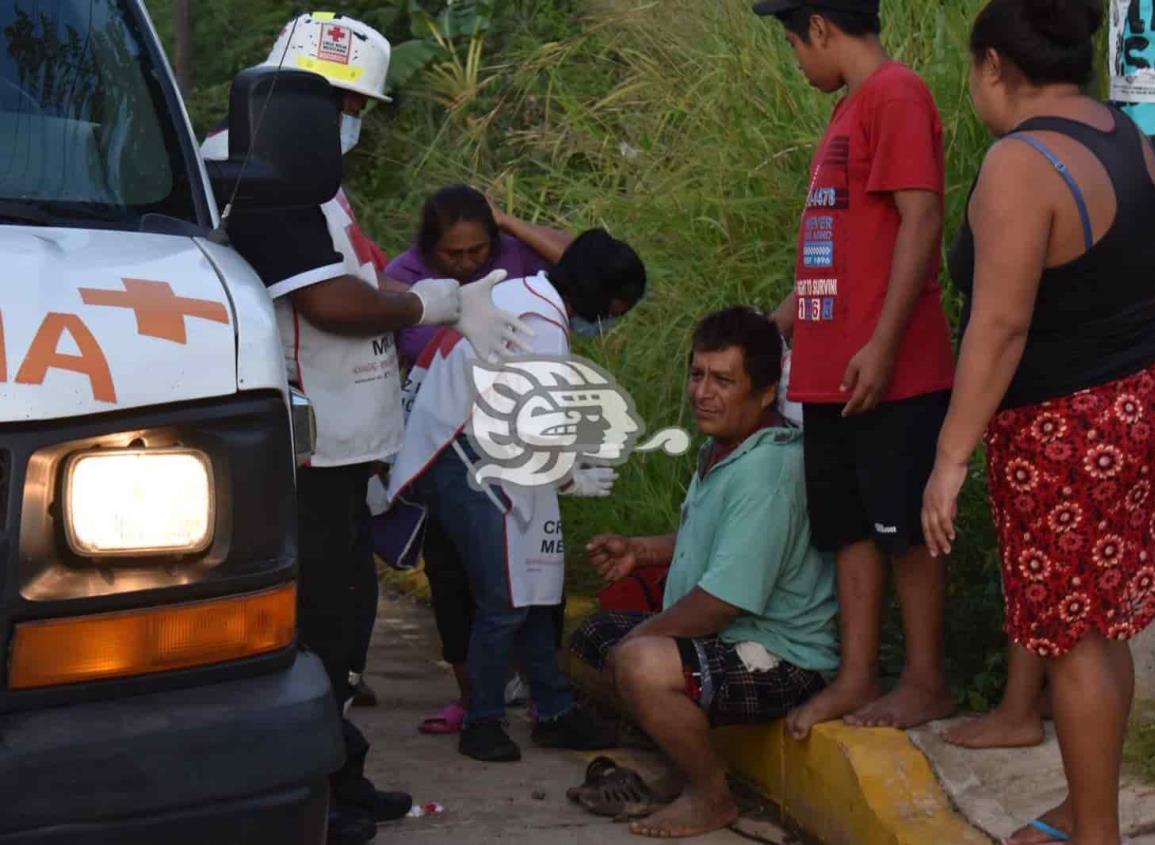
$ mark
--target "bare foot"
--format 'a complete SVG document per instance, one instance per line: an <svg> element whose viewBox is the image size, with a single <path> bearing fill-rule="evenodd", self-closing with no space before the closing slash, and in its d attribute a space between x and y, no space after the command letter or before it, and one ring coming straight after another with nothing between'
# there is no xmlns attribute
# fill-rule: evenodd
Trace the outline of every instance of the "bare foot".
<svg viewBox="0 0 1155 845"><path fill-rule="evenodd" d="M665 808L652 814L648 818L631 823L630 830L635 835L657 838L686 838L702 835L729 826L739 817L739 810L728 790L724 794L700 797L688 788L682 796Z"/></svg>
<svg viewBox="0 0 1155 845"><path fill-rule="evenodd" d="M797 740L805 739L814 725L840 718L877 698L879 691L877 682L856 683L846 682L836 678L834 682L804 704L789 713L786 718L786 727L791 736Z"/></svg>
<svg viewBox="0 0 1155 845"><path fill-rule="evenodd" d="M649 786L654 805L668 805L678 798L688 786L685 776L672 768L653 781Z"/></svg>
<svg viewBox="0 0 1155 845"><path fill-rule="evenodd" d="M845 723L860 727L893 727L903 729L915 727L937 719L947 718L956 711L956 703L947 688L933 690L907 682L901 682L894 690L844 717Z"/></svg>
<svg viewBox="0 0 1155 845"><path fill-rule="evenodd" d="M1043 845L1043 843L1052 843L1056 841L1055 837L1028 824L1019 829L1010 837L1004 841L1005 845ZM1062 804L1039 817L1044 822L1054 828L1065 833L1071 831L1074 826L1073 813L1070 806L1069 796Z"/></svg>
<svg viewBox="0 0 1155 845"><path fill-rule="evenodd" d="M988 714L959 724L940 734L947 743L970 749L1003 748L1018 748L1035 746L1043 743L1044 733L1042 721L1037 714L1024 717L997 709Z"/></svg>

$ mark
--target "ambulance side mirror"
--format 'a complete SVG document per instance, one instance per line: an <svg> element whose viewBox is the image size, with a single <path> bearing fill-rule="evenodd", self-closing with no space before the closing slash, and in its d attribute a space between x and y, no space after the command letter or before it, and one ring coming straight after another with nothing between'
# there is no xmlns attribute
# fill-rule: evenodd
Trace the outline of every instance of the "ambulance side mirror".
<svg viewBox="0 0 1155 845"><path fill-rule="evenodd" d="M236 76L231 86L229 110L229 159L205 162L218 201L223 207L236 191L236 206L285 207L320 205L332 199L340 187L342 172L338 112L329 83L323 77L310 72L261 66L244 70Z"/></svg>

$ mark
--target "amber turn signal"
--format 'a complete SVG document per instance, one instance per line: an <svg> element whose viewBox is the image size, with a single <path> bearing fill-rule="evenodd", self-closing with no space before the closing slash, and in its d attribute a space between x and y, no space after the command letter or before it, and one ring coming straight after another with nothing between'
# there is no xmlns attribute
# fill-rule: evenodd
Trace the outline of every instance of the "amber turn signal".
<svg viewBox="0 0 1155 845"><path fill-rule="evenodd" d="M54 619L18 624L14 632L8 683L9 689L24 689L85 682L175 670L235 660L285 648L294 642L296 603L295 583L260 592L198 602L87 616Z"/></svg>

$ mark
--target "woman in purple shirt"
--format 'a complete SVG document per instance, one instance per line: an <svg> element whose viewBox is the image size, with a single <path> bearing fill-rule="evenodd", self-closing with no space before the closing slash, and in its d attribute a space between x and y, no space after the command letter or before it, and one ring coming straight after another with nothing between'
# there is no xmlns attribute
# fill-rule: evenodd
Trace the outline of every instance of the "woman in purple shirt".
<svg viewBox="0 0 1155 845"><path fill-rule="evenodd" d="M425 278L453 278L463 284L477 281L496 269L506 270L509 278L531 277L554 266L574 238L568 233L529 223L500 211L479 191L463 184L440 188L424 205L416 244L391 262L384 271L387 280L407 286ZM422 551L437 625L442 642L444 660L452 666L461 697L421 723L420 731L432 734L458 733L464 719L470 690L466 662L473 612L473 601L466 572L453 544L435 520L429 521ZM398 333L398 346L404 365L412 366L440 326L408 328Z"/></svg>
<svg viewBox="0 0 1155 845"><path fill-rule="evenodd" d="M427 200L423 208L416 243L388 264L384 272L386 277L407 287L426 278L451 278L465 284L479 280L495 269L505 270L510 278L531 277L554 266L574 238L568 233L526 222L500 211L479 191L464 184L441 188ZM398 346L403 360L412 365L439 327L416 327L398 332Z"/></svg>

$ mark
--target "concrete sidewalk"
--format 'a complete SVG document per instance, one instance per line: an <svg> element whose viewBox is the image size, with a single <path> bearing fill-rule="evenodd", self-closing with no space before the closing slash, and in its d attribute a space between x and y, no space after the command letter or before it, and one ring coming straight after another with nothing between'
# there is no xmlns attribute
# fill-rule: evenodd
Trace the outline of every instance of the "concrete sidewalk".
<svg viewBox="0 0 1155 845"><path fill-rule="evenodd" d="M927 756L946 792L960 812L973 825L998 840L1060 803L1066 794L1066 784L1053 725L1048 724L1046 741L1039 747L1025 749L968 750L949 745L938 736L957 719L933 724L909 733L913 741ZM1120 797L1121 820L1124 834L1135 837L1135 845L1155 845L1155 787L1125 777Z"/></svg>
<svg viewBox="0 0 1155 845"><path fill-rule="evenodd" d="M367 677L381 700L377 708L354 708L350 715L370 739L369 775L381 789L407 789L419 803L435 801L446 806L444 814L394 823L380 828L376 842L394 845L422 845L449 842L460 845L501 842L513 845L636 845L643 840L631 835L625 826L589 815L566 800L565 789L581 782L590 755L538 749L529 742L529 723L523 709L510 710L511 733L522 748L525 759L515 764L480 764L456 753L457 737L427 737L416 732L419 721L452 699L455 690L447 667L439 662L439 644L431 613L407 597L387 597L381 603ZM787 841L779 829L765 822L748 822L745 829L765 842ZM743 845L748 840L726 830L697 840L704 845ZM627 755L614 751L614 758L629 757L631 763L651 772L657 762L633 750Z"/></svg>

